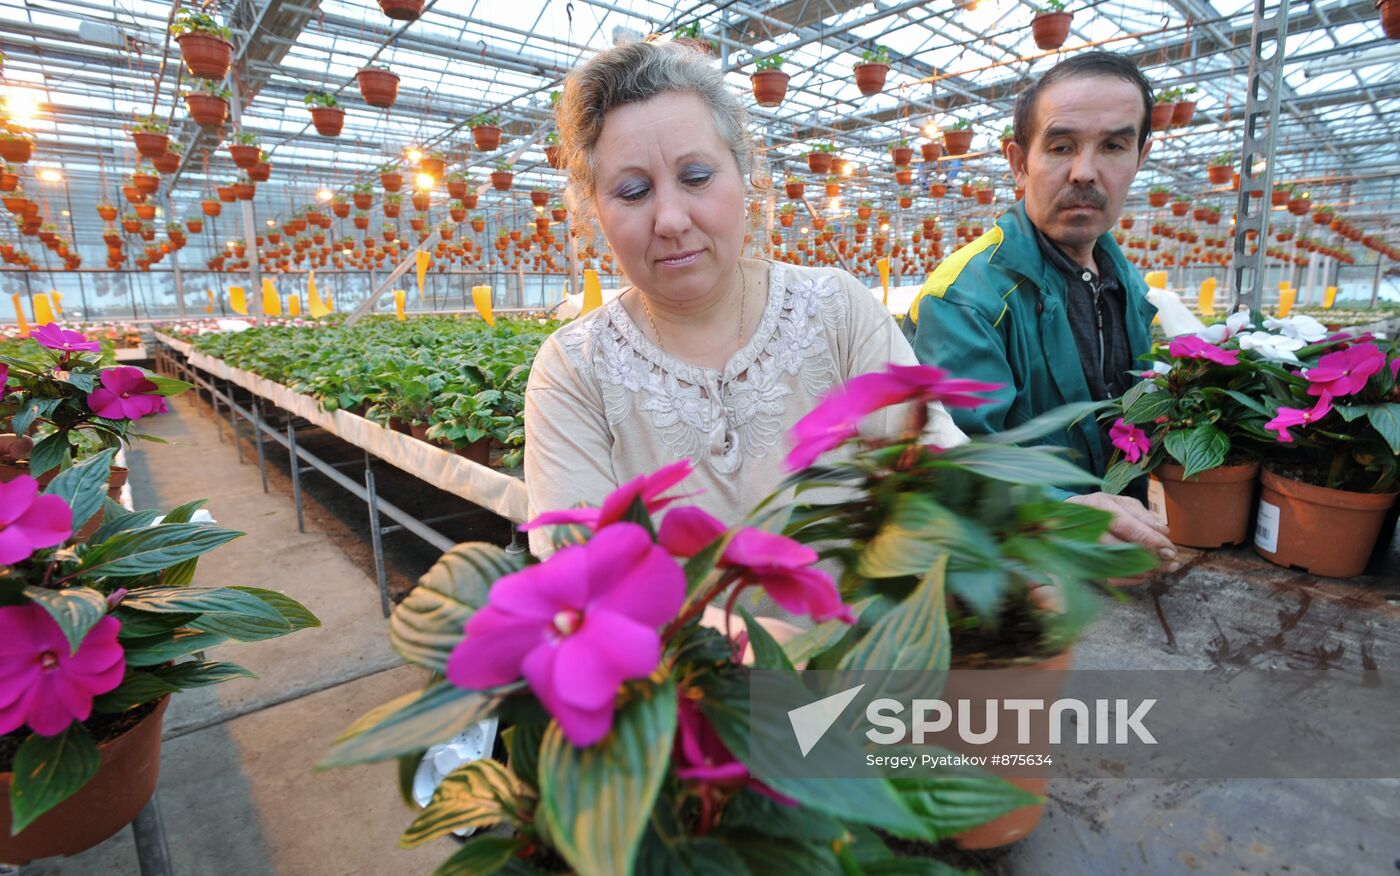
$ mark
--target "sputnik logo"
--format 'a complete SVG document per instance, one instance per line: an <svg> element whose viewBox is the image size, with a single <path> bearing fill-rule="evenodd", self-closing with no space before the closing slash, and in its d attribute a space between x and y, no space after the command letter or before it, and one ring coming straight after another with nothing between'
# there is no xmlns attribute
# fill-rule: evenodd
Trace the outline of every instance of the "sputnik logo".
<svg viewBox="0 0 1400 876"><path fill-rule="evenodd" d="M866 684L861 684L792 710L787 713L802 755L806 757L860 692Z"/></svg>

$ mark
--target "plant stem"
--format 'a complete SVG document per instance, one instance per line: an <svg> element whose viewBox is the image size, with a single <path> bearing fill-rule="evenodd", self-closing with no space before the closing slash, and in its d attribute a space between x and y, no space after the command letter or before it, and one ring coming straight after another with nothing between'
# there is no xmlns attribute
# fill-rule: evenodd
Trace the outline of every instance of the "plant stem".
<svg viewBox="0 0 1400 876"><path fill-rule="evenodd" d="M1328 487L1334 489L1339 489L1342 481L1342 475L1349 454L1344 450L1334 452L1329 470L1327 482Z"/></svg>
<svg viewBox="0 0 1400 876"><path fill-rule="evenodd" d="M661 635L663 642L669 640L692 619L703 611L705 607L717 597L729 584L738 579L738 573L732 571L721 577L700 599L694 602L664 628Z"/></svg>

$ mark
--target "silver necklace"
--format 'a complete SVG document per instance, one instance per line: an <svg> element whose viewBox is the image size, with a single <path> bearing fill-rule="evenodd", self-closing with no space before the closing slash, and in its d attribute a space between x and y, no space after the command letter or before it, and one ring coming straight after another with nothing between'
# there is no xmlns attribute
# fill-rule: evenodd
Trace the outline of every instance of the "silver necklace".
<svg viewBox="0 0 1400 876"><path fill-rule="evenodd" d="M741 279L741 302L738 333L738 342L742 344L744 333L744 312L746 308L746 300L747 290L746 273L741 260L739 264ZM657 347L664 350L659 330L650 311L645 295L639 291L639 295L644 312L656 338Z"/></svg>

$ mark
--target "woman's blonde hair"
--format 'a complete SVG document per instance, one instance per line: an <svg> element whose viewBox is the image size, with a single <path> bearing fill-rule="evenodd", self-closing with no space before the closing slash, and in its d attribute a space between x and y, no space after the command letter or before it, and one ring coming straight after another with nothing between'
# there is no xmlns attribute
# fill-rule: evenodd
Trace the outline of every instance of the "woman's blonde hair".
<svg viewBox="0 0 1400 876"><path fill-rule="evenodd" d="M644 40L605 50L569 73L556 112L563 163L570 173L565 196L574 222L591 224L596 214L595 206L597 157L594 149L601 134L605 114L615 107L645 101L667 92L686 92L698 95L710 109L716 129L729 148L746 183L754 160L746 128L747 115L742 103L707 55L676 42Z"/></svg>

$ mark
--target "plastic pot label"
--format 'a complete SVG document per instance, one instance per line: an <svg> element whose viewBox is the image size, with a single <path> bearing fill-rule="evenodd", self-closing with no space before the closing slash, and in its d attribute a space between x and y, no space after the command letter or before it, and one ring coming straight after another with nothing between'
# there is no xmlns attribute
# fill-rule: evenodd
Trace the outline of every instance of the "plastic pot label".
<svg viewBox="0 0 1400 876"><path fill-rule="evenodd" d="M1150 512L1155 519L1164 525L1169 524L1165 501L1164 488L1161 481L1154 477L1149 477L1147 493L1147 505Z"/></svg>
<svg viewBox="0 0 1400 876"><path fill-rule="evenodd" d="M1254 540L1255 545L1260 549L1268 553L1275 553L1277 550L1280 514L1279 507L1262 499L1259 503Z"/></svg>

